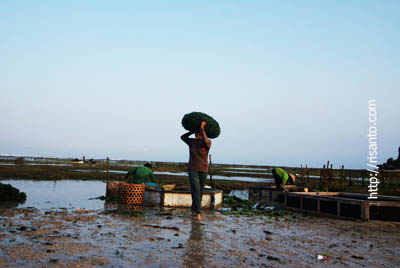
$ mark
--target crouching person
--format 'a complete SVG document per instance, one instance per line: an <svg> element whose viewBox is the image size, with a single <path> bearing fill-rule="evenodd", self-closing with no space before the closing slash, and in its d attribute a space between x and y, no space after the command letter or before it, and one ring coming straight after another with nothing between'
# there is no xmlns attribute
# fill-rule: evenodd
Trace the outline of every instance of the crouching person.
<svg viewBox="0 0 400 268"><path fill-rule="evenodd" d="M274 168L273 167L272 172L275 182L276 188L285 192L287 192L288 191L285 185L289 183L290 184L294 184L295 182L295 175L289 173L284 170L285 169L279 168Z"/></svg>
<svg viewBox="0 0 400 268"><path fill-rule="evenodd" d="M154 173L152 169L152 165L149 163L147 163L143 166L139 166L129 171L128 172L125 177L126 182L130 183L139 184L146 183L146 186L154 187L156 184Z"/></svg>

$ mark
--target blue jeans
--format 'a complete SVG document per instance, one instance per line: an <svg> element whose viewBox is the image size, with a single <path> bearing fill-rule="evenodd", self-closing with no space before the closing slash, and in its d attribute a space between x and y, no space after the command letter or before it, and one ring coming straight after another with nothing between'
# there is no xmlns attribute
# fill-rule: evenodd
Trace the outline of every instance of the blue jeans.
<svg viewBox="0 0 400 268"><path fill-rule="evenodd" d="M201 204L202 200L203 190L207 177L207 172L200 172L190 169L188 171L189 179L191 187L192 205L192 211L196 213L200 213L201 211Z"/></svg>

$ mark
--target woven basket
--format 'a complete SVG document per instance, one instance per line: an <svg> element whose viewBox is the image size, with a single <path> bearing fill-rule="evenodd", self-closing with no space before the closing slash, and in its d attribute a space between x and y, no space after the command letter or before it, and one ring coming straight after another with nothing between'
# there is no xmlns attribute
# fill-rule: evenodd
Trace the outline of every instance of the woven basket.
<svg viewBox="0 0 400 268"><path fill-rule="evenodd" d="M138 205L143 204L144 200L144 198L145 184L137 184L121 183L119 186L119 199L120 203L127 204L133 204Z"/></svg>

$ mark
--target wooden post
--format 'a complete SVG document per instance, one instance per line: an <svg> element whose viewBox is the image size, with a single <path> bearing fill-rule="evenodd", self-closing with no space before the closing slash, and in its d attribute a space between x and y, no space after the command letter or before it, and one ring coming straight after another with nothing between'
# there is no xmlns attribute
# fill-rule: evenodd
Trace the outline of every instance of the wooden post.
<svg viewBox="0 0 400 268"><path fill-rule="evenodd" d="M323 171L324 170L320 169L320 176L319 189L321 190L322 181Z"/></svg>
<svg viewBox="0 0 400 268"><path fill-rule="evenodd" d="M340 187L341 185L342 187L342 183L344 178L344 165L342 165L341 170Z"/></svg>
<svg viewBox="0 0 400 268"><path fill-rule="evenodd" d="M323 185L325 180L325 165L323 165L323 167L320 172L320 183L319 188L322 192Z"/></svg>
<svg viewBox="0 0 400 268"><path fill-rule="evenodd" d="M210 179L210 183L213 188L214 184L213 186L212 175L212 156L210 153L209 158L209 169Z"/></svg>
<svg viewBox="0 0 400 268"><path fill-rule="evenodd" d="M361 171L362 181L362 186L364 186L364 171Z"/></svg>
<svg viewBox="0 0 400 268"><path fill-rule="evenodd" d="M349 173L349 184L347 185L352 186L353 185L352 178L352 171L350 168Z"/></svg>
<svg viewBox="0 0 400 268"><path fill-rule="evenodd" d="M385 186L385 181L384 172L384 168L382 165L381 174L382 187L384 188Z"/></svg>
<svg viewBox="0 0 400 268"><path fill-rule="evenodd" d="M365 221L369 221L369 203L367 202L362 202L360 205L361 209L360 214L360 219Z"/></svg>
<svg viewBox="0 0 400 268"><path fill-rule="evenodd" d="M325 179L325 183L326 185L329 178L329 167L330 161L328 160L327 162L325 174L326 175Z"/></svg>
<svg viewBox="0 0 400 268"><path fill-rule="evenodd" d="M107 169L107 185L109 182L109 157L107 156L106 167L107 165L106 171Z"/></svg>
<svg viewBox="0 0 400 268"><path fill-rule="evenodd" d="M303 185L305 180L304 179L304 170L301 164L301 173L302 181Z"/></svg>

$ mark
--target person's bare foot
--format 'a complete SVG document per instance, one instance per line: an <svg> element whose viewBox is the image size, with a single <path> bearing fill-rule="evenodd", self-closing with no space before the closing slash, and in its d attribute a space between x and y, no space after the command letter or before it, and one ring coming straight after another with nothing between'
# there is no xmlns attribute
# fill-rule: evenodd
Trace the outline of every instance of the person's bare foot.
<svg viewBox="0 0 400 268"><path fill-rule="evenodd" d="M196 213L194 217L195 220L199 222L201 221L201 214L200 213Z"/></svg>

